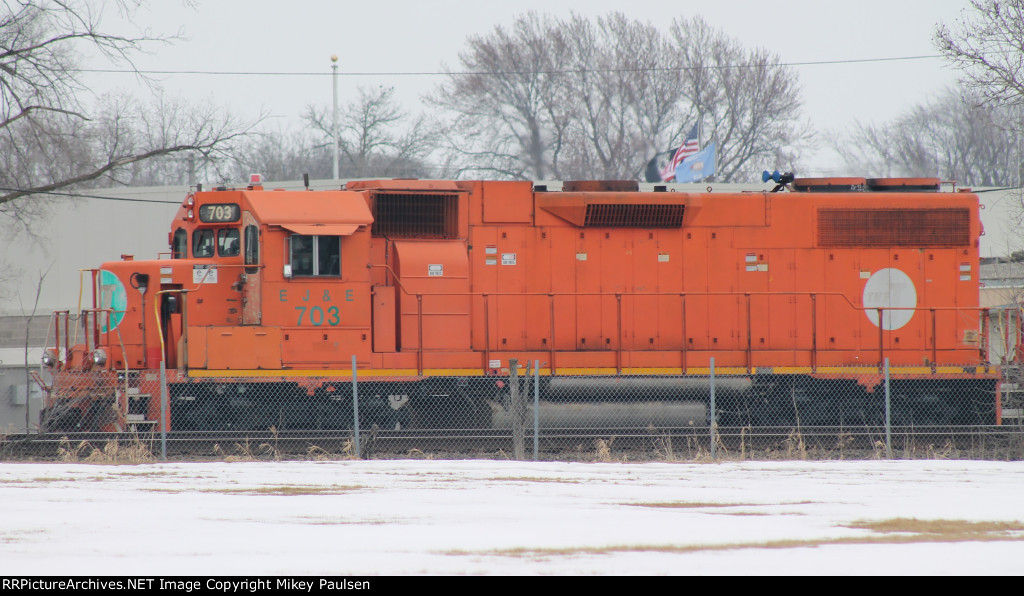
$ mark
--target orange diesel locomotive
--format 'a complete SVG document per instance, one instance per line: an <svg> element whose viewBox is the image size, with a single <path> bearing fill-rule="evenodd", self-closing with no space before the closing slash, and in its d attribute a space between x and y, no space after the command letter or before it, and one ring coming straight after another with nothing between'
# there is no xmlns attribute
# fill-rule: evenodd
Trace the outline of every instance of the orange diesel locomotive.
<svg viewBox="0 0 1024 596"><path fill-rule="evenodd" d="M93 308L82 312L85 342L74 345L70 312L55 313L58 342L43 358L55 373L41 417L43 430L114 430L160 418L160 368L166 369L172 430L348 428L352 425L350 379L353 356L359 371L361 412L381 428L475 428L496 425L509 360L540 361L541 397L551 408L642 399L664 405L707 403L707 375L713 358L718 373L718 424L781 424L793 421L797 402L821 406L800 411L802 424L849 424L880 421L881 362L890 361L897 424L993 424L999 422L998 369L987 364L985 319L979 311L979 200L971 192L944 192L934 179L789 179L770 192L639 192L636 182L568 182L557 192L528 182L396 180L357 181L333 191L265 190L256 179L249 187L189 193L170 227L171 259L110 261L92 272Z"/></svg>

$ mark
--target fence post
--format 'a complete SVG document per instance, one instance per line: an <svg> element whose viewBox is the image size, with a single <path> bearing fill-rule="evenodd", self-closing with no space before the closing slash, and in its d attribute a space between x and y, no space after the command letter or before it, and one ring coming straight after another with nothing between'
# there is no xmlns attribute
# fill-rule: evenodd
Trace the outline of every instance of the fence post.
<svg viewBox="0 0 1024 596"><path fill-rule="evenodd" d="M891 436L891 412L890 389L890 379L889 358L884 358L884 376L885 398L885 416L886 438L886 451L888 459L892 459Z"/></svg>
<svg viewBox="0 0 1024 596"><path fill-rule="evenodd" d="M535 360L534 363L534 439L533 449L534 461L539 461L539 360Z"/></svg>
<svg viewBox="0 0 1024 596"><path fill-rule="evenodd" d="M710 453L712 459L716 459L716 438L717 430L715 389L715 366L714 357L710 357L710 419L709 423L710 445Z"/></svg>
<svg viewBox="0 0 1024 596"><path fill-rule="evenodd" d="M523 410L525 406L519 384L518 371L518 360L512 357L509 362L510 413L512 417L513 445L513 458L518 461L525 460L525 418Z"/></svg>
<svg viewBox="0 0 1024 596"><path fill-rule="evenodd" d="M359 413L358 402L357 372L356 355L352 355L352 385L353 403L354 425L354 442L355 454L357 458L361 458L360 439Z"/></svg>
<svg viewBox="0 0 1024 596"><path fill-rule="evenodd" d="M161 400L161 418L160 422L161 434L161 461L167 461L167 456L166 450L167 428L168 391L166 373L166 365L163 357L161 357L160 370Z"/></svg>

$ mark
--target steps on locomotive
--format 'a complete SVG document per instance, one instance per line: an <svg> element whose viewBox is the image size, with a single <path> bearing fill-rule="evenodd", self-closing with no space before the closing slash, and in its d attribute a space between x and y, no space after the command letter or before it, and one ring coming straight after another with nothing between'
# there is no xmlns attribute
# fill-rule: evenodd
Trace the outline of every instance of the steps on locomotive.
<svg viewBox="0 0 1024 596"><path fill-rule="evenodd" d="M1003 383L1000 388L1003 402L1002 413L1002 419L1005 424L1020 424L1024 423L1024 387L1017 383Z"/></svg>
<svg viewBox="0 0 1024 596"><path fill-rule="evenodd" d="M132 393L133 388L129 388L128 401L128 410L125 416L126 427L126 431L131 432L151 432L155 430L159 421L147 419L149 403L152 398L151 394Z"/></svg>

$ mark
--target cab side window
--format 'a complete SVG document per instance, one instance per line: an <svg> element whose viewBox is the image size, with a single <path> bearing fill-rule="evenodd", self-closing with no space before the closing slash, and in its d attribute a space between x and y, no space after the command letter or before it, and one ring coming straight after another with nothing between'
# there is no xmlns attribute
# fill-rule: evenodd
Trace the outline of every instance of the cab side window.
<svg viewBox="0 0 1024 596"><path fill-rule="evenodd" d="M290 242L290 254L293 276L340 276L340 236L320 236L292 235Z"/></svg>
<svg viewBox="0 0 1024 596"><path fill-rule="evenodd" d="M257 226L253 225L248 225L245 229L244 237L245 241L245 256L244 261L245 265L253 267L246 267L246 273L254 274L258 272L258 268L254 266L259 265L259 230Z"/></svg>
<svg viewBox="0 0 1024 596"><path fill-rule="evenodd" d="M317 267L317 275L328 276L340 276L340 237L336 236L318 236Z"/></svg>
<svg viewBox="0 0 1024 596"><path fill-rule="evenodd" d="M193 239L192 248L193 258L208 258L214 256L215 244L214 231L209 229L200 229L193 232Z"/></svg>
<svg viewBox="0 0 1024 596"><path fill-rule="evenodd" d="M217 239L218 251L218 255L222 257L232 257L240 255L240 237L239 230L234 227L229 229L222 229L218 231Z"/></svg>
<svg viewBox="0 0 1024 596"><path fill-rule="evenodd" d="M172 243L172 259L182 259L187 257L187 249L188 243L186 230L182 228L177 228L174 233Z"/></svg>

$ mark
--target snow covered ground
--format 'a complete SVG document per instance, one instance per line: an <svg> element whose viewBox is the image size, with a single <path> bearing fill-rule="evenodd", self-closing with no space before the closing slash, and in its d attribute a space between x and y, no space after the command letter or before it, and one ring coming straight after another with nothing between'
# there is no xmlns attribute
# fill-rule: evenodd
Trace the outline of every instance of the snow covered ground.
<svg viewBox="0 0 1024 596"><path fill-rule="evenodd" d="M228 575L445 574L1024 574L1024 462L930 461L868 461L701 463L531 463L500 461L372 461L189 463L114 465L0 463L0 576L51 575Z"/></svg>

